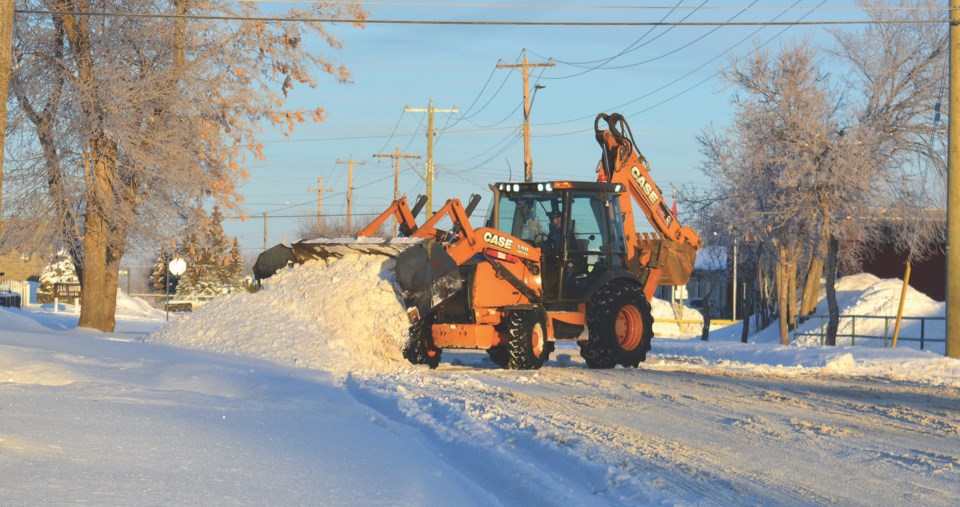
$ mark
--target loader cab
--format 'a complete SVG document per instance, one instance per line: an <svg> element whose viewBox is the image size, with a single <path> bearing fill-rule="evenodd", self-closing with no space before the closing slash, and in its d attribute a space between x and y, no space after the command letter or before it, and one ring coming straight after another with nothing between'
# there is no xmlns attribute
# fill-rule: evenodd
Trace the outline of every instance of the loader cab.
<svg viewBox="0 0 960 507"><path fill-rule="evenodd" d="M500 183L493 186L495 199L487 219L487 226L506 232L540 249L542 253L541 266L545 301L550 305L555 304L564 305L583 302L593 286L608 270L625 268L626 250L623 227L623 215L619 207L618 195L624 190L620 184L589 182L563 182Z"/></svg>

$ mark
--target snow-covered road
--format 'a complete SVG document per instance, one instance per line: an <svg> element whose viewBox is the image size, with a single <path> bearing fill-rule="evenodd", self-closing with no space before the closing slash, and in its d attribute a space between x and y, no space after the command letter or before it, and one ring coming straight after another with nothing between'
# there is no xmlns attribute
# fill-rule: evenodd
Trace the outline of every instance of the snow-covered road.
<svg viewBox="0 0 960 507"><path fill-rule="evenodd" d="M551 501L580 503L591 497L598 504L643 504L701 502L724 505L781 505L841 503L847 505L960 505L960 394L956 390L873 378L855 378L810 372L801 376L708 368L685 358L654 358L638 370L588 371L571 348L569 359L535 373L494 370L478 355L463 355L464 366L449 366L430 373L351 376L347 384L353 396L388 418L414 428L428 444L506 504L538 502L548 490Z"/></svg>
<svg viewBox="0 0 960 507"><path fill-rule="evenodd" d="M321 267L304 266L278 274L260 294L232 294L171 322L139 301L123 300L116 333L104 334L76 328L76 315L39 308L0 311L0 504L193 505L866 505L960 506L960 361L927 351L881 348L878 342L848 346L779 345L762 331L745 344L734 327L713 332L711 340L654 338L652 354L638 369L590 370L572 345L561 344L549 363L538 372L495 369L483 352L446 351L438 370L411 366L399 357L407 326L383 262L359 259ZM850 306L886 302L900 284L859 278L848 292ZM914 316L942 313L942 304L920 299L907 305Z"/></svg>

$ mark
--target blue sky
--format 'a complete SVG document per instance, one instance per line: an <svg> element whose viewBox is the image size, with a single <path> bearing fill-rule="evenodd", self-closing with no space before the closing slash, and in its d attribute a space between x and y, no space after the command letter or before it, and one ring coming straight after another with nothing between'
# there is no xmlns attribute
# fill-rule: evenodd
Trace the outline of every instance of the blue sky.
<svg viewBox="0 0 960 507"><path fill-rule="evenodd" d="M520 71L496 68L497 62L516 64L525 48L532 64L552 58L556 67L531 70L531 81L547 85L537 93L531 114L534 179L593 179L600 151L593 135L593 118L599 112L621 112L627 117L640 149L651 163L653 177L667 195L675 188L705 188L710 184L699 169L702 159L695 136L712 123L721 127L730 121L729 95L716 73L730 63L730 55L746 56L758 40L775 52L781 43L809 37L826 45L832 39L824 26L625 27L547 26L448 26L369 24L362 30L344 25L331 27L344 44L343 50L319 49L326 55L351 69L353 84L341 85L320 75L316 89L296 89L292 100L308 108L323 107L329 115L324 123L302 126L286 139L280 131L264 131L267 161L250 167L251 178L241 189L249 221L227 220L226 233L239 238L246 256L256 254L264 245L263 211L269 212L267 245L295 239L302 223L315 213L317 177L324 179L323 213L340 217L346 213L347 166L335 163L350 158L367 164L354 167L353 224L367 222L389 204L393 195L393 161L372 156L400 148L403 153L426 156L426 113L404 113L404 106L424 109L432 98L437 108L459 108L459 114L436 114L434 208L453 196L465 201L472 192L482 194L481 212L487 208L487 183L523 177L523 144L518 132L522 121L522 88ZM494 0L471 4L447 2L383 2L366 5L372 19L568 21L675 21L735 21L855 20L864 18L850 0L666 1L643 3L661 8L641 9L607 1L530 0L521 8ZM423 159L414 161L416 170L401 161L400 192L412 198L424 192ZM265 12L297 6L294 2L259 2ZM860 30L860 25L842 25L836 29ZM627 50L602 66L598 64Z"/></svg>

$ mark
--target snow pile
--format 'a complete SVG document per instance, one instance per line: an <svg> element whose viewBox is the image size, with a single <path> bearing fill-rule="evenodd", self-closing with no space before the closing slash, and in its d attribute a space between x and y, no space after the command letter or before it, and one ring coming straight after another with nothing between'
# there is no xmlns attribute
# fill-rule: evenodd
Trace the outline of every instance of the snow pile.
<svg viewBox="0 0 960 507"><path fill-rule="evenodd" d="M330 262L314 261L282 270L266 281L262 290L255 294L233 293L213 301L190 315L148 336L148 341L266 359L282 364L319 369L339 374L365 369L392 371L409 366L400 353L408 335L408 322L397 294L393 272L394 260L374 255L350 255Z"/></svg>
<svg viewBox="0 0 960 507"><path fill-rule="evenodd" d="M677 310L669 301L653 298L651 302L651 307L654 324L653 328L655 337L673 338L682 337L699 336L702 330L703 314L697 310L687 306L677 305ZM682 323L670 322L675 320L690 321Z"/></svg>
<svg viewBox="0 0 960 507"><path fill-rule="evenodd" d="M116 316L131 320L157 320L164 317L164 312L155 308L148 302L140 298L136 298L129 295L121 289L118 288Z"/></svg>
<svg viewBox="0 0 960 507"><path fill-rule="evenodd" d="M841 318L839 323L837 345L851 344L851 339L841 335L849 335L855 330L857 337L854 345L870 347L890 347L904 281L897 279L882 279L870 274L862 273L841 278L837 284L837 297ZM908 286L898 345L920 348L917 340L921 335L921 321L909 317L945 317L945 305ZM809 346L820 345L821 326L825 327L825 321L817 318L808 320L799 326L800 335L796 336L795 344ZM943 320L931 320L924 323L923 335L926 339L933 338L942 340L946 334ZM750 338L752 342L779 342L777 326L773 325ZM825 291L821 287L820 296L815 315L824 315L828 313ZM942 342L925 342L924 349L931 349L942 354L945 350ZM857 316L854 329L854 320L842 316ZM860 338L864 335L877 337L880 339ZM802 333L812 333L818 336L803 336Z"/></svg>

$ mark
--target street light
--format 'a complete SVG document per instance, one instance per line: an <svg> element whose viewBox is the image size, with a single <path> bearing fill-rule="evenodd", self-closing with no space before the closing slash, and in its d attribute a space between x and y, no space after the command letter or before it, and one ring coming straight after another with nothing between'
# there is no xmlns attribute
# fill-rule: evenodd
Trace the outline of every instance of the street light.
<svg viewBox="0 0 960 507"><path fill-rule="evenodd" d="M546 85L544 84L537 83L534 88L534 90L531 96L530 106L529 106L532 111L533 102L534 103L537 91L546 87Z"/></svg>
<svg viewBox="0 0 960 507"><path fill-rule="evenodd" d="M524 108L523 137L524 141L524 181L532 181L532 159L530 153L530 129L529 118L536 92L540 89L545 88L545 85L537 83L528 101L526 97L526 89L525 87ZM524 86L527 86L525 82Z"/></svg>
<svg viewBox="0 0 960 507"><path fill-rule="evenodd" d="M127 286L126 290L128 297L130 294L130 274L129 269L121 269L118 271L118 275L126 275L127 279Z"/></svg>
<svg viewBox="0 0 960 507"><path fill-rule="evenodd" d="M166 313L166 320L169 321L169 298L170 294L169 291L170 275L179 276L185 272L186 268L186 262L178 256L176 256L168 262L166 273L165 291L166 299L165 305Z"/></svg>

